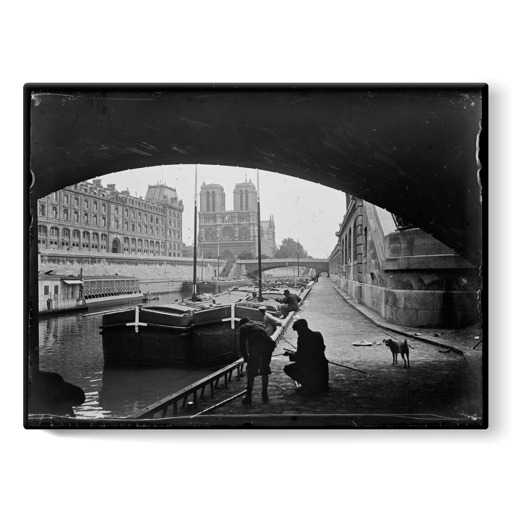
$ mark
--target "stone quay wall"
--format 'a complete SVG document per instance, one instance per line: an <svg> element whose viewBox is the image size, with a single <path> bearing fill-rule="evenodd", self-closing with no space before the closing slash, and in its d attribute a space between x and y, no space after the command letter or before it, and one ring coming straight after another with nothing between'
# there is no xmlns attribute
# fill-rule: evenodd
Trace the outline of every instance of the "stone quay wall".
<svg viewBox="0 0 512 512"><path fill-rule="evenodd" d="M81 253L75 253L68 251L41 251L38 270L42 273L53 270L54 274L79 276L81 269L84 276L101 276L108 275L133 276L139 278L143 282L159 281L166 282L181 282L193 279L193 258L143 257L108 253L96 255L85 255ZM215 277L218 269L222 270L226 263L225 259L218 262L216 258L211 260L197 258L197 275L198 279L210 280Z"/></svg>
<svg viewBox="0 0 512 512"><path fill-rule="evenodd" d="M369 307L378 313L386 320L397 325L416 327L446 327L457 328L474 324L480 320L479 296L477 291L416 290L388 289L383 287L346 279L342 277L338 280L340 288L356 299L360 303Z"/></svg>

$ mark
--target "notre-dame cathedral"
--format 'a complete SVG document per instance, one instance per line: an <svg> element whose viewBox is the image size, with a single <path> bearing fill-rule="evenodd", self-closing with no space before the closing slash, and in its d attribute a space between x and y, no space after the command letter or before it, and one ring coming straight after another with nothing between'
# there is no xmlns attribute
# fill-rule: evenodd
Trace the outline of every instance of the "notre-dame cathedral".
<svg viewBox="0 0 512 512"><path fill-rule="evenodd" d="M255 185L250 180L235 185L234 193L234 210L226 211L226 205L224 188L218 184L202 184L200 192L200 200L198 216L199 229L198 254L205 258L219 256L224 259L230 259L235 257L246 258L256 258L258 254L257 203L257 191ZM272 214L269 221L261 221L261 248L262 256L273 257L276 250L274 220Z"/></svg>

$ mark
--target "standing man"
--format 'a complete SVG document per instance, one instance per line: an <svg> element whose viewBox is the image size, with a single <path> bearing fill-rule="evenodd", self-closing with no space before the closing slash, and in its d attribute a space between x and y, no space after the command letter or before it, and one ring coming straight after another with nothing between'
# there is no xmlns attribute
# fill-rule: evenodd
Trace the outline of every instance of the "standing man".
<svg viewBox="0 0 512 512"><path fill-rule="evenodd" d="M255 376L260 375L262 379L262 399L263 403L268 403L268 386L272 353L275 348L275 343L267 333L262 323L249 320L249 318L245 317L240 320L240 346L243 357L247 364L247 390L246 395L242 401L244 405L252 405L252 394Z"/></svg>
<svg viewBox="0 0 512 512"><path fill-rule="evenodd" d="M319 393L325 392L329 390L328 383L329 378L328 371L328 362L325 356L325 346L323 338L320 332L315 332L309 329L306 319L300 319L294 322L292 329L298 332L297 350L295 353L291 352L285 352L294 363L284 367L284 372L301 385L304 392Z"/></svg>
<svg viewBox="0 0 512 512"><path fill-rule="evenodd" d="M302 299L295 294L291 294L289 290L284 290L284 299L274 299L278 302L283 303L280 307L281 317L279 318L286 318L291 311L299 311L299 304Z"/></svg>

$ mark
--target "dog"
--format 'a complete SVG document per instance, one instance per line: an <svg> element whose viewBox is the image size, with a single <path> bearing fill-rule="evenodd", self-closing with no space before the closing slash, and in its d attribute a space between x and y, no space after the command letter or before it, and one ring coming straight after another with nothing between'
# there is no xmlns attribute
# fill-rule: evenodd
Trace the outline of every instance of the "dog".
<svg viewBox="0 0 512 512"><path fill-rule="evenodd" d="M391 339L384 339L383 342L390 350L392 354L393 360L393 364L398 364L398 354L400 354L404 361L404 367L410 367L409 360L409 348L407 340L402 341L395 341Z"/></svg>

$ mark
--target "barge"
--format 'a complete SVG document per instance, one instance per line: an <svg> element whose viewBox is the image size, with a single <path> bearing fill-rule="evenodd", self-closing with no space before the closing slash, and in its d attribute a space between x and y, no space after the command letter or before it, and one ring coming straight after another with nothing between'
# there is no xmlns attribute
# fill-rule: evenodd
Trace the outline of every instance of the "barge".
<svg viewBox="0 0 512 512"><path fill-rule="evenodd" d="M241 318L245 317L263 322L262 312L252 306L241 304L220 305L204 301L151 306L139 305L132 309L103 315L100 330L102 338L104 361L105 366L169 366L192 364L211 366L228 364L236 360L241 356L238 324Z"/></svg>

